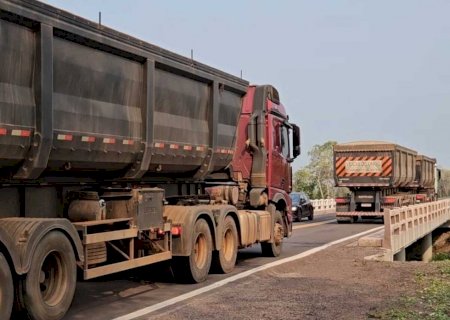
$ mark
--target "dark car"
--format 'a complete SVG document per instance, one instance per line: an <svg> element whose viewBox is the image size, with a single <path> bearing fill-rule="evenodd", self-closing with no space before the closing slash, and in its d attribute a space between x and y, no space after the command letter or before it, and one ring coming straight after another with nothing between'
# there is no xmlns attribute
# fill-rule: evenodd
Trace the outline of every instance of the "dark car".
<svg viewBox="0 0 450 320"><path fill-rule="evenodd" d="M292 213L294 217L294 221L300 221L302 217L303 218L307 216L308 220L313 220L314 214L314 208L308 196L303 192L291 192L290 196L292 200Z"/></svg>

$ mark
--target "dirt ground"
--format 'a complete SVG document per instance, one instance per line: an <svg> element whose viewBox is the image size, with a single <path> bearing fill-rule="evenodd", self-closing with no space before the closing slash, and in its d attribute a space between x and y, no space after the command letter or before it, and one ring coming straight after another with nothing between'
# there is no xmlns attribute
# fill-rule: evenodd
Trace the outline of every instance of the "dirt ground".
<svg viewBox="0 0 450 320"><path fill-rule="evenodd" d="M305 258L257 273L236 283L232 283L178 305L167 308L147 317L149 319L299 319L367 319L381 311L388 309L403 297L411 295L421 288L416 275L436 272L436 263L408 262L387 262L365 261L364 257L378 253L377 249L357 247L355 242L333 247Z"/></svg>

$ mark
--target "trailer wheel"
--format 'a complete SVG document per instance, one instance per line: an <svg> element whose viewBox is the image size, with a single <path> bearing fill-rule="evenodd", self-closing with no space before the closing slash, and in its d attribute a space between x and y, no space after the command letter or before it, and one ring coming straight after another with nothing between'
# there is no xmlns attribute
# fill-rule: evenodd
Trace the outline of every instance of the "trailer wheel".
<svg viewBox="0 0 450 320"><path fill-rule="evenodd" d="M74 295L76 283L76 263L74 253L70 242L65 235L57 231L52 231L43 238L38 245L31 260L30 270L23 281L22 286L23 303L26 310L32 319L41 320L46 320L61 319L69 309Z"/></svg>
<svg viewBox="0 0 450 320"><path fill-rule="evenodd" d="M11 315L12 308L14 299L14 290L12 276L9 265L7 261L2 253L0 253L0 319L9 319Z"/></svg>
<svg viewBox="0 0 450 320"><path fill-rule="evenodd" d="M238 248L238 237L236 225L232 217L227 216L224 221L221 235L222 239L222 248L218 251L214 252L213 260L213 264L214 270L220 273L230 273L234 268L236 263Z"/></svg>
<svg viewBox="0 0 450 320"><path fill-rule="evenodd" d="M211 266L212 256L212 238L210 229L208 224L203 218L196 221L194 228L194 232L192 236L192 247L191 254L186 257L176 257L173 261L172 268L175 274L175 277L180 281L186 283L198 283L206 280Z"/></svg>
<svg viewBox="0 0 450 320"><path fill-rule="evenodd" d="M282 250L282 245L284 234L283 220L280 211L276 210L274 215L273 232L273 240L271 243L267 242L261 242L262 255L270 257L276 257L280 255Z"/></svg>

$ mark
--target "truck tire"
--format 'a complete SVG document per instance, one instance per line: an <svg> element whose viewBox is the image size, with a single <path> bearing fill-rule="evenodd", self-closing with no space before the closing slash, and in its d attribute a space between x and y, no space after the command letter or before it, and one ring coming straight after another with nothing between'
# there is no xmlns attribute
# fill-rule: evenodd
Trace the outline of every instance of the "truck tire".
<svg viewBox="0 0 450 320"><path fill-rule="evenodd" d="M12 276L9 266L7 261L2 253L0 253L0 319L10 319L14 298L14 290Z"/></svg>
<svg viewBox="0 0 450 320"><path fill-rule="evenodd" d="M223 225L221 237L222 237L222 245L220 250L214 252L213 259L213 268L215 272L227 274L233 271L236 263L238 248L238 237L236 225L233 218L228 215L224 220Z"/></svg>
<svg viewBox="0 0 450 320"><path fill-rule="evenodd" d="M190 255L186 257L176 257L173 261L172 268L175 274L175 276L180 282L187 283L199 283L205 281L208 275L211 266L212 256L212 238L210 229L208 224L204 219L200 219L195 222L192 238L192 249Z"/></svg>
<svg viewBox="0 0 450 320"><path fill-rule="evenodd" d="M280 211L276 210L274 215L273 232L273 240L271 243L267 242L261 242L262 255L270 257L277 257L281 254L282 248L282 244L284 235L283 224L283 220Z"/></svg>
<svg viewBox="0 0 450 320"><path fill-rule="evenodd" d="M76 282L76 262L75 257L71 243L64 234L58 231L50 231L39 243L32 258L29 272L22 281L22 302L24 307L30 318L37 320L52 320L61 319L66 313L71 305L75 290Z"/></svg>

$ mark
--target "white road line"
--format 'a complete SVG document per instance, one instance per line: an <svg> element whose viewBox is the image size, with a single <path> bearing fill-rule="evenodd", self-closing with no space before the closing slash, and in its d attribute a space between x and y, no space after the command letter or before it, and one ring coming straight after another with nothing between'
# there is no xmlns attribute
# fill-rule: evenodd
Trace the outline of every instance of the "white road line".
<svg viewBox="0 0 450 320"><path fill-rule="evenodd" d="M227 278L207 286L181 295L154 305L140 309L131 313L118 317L112 320L129 320L144 316L161 309L183 301L207 292L223 286L227 284L249 276L258 272L306 257L340 243L375 232L385 227L377 227L351 236L336 240L321 246L290 257L278 260L255 268Z"/></svg>
<svg viewBox="0 0 450 320"><path fill-rule="evenodd" d="M327 224L331 223L336 222L336 219L332 219L334 220L330 220L319 222L313 223L301 225L297 225L293 226L293 230L295 230L305 228Z"/></svg>

